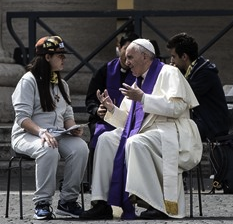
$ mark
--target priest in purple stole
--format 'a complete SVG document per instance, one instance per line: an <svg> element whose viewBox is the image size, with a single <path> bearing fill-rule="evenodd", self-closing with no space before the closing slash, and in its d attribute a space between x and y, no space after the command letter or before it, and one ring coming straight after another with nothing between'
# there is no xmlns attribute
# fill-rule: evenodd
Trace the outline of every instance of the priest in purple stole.
<svg viewBox="0 0 233 224"><path fill-rule="evenodd" d="M118 50L119 57L113 59L99 68L90 81L86 97L85 103L87 108L87 112L90 114L89 119L89 126L91 137L89 147L94 150L98 139L99 135L106 131L110 131L116 128L102 119L106 112L106 108L101 105L96 95L96 91L99 89L101 92L107 89L110 97L114 102L117 107L119 107L124 96L119 90L123 83L127 83L128 85L132 85L135 80L135 78L132 73L128 67L125 63L125 51L128 45L139 36L132 32L128 32L120 38Z"/></svg>
<svg viewBox="0 0 233 224"><path fill-rule="evenodd" d="M126 51L126 61L137 81L131 86L124 84L120 90L125 97L120 106L116 108L106 89L102 94L98 90L97 95L100 101L108 109L104 120L117 128L112 131L101 135L97 143L94 160L92 194L91 199L94 207L80 214L80 219L113 219L112 205L121 207L123 211L121 219L133 219L137 218L134 207L140 199L147 209L140 214L141 219L181 218L185 217L185 201L182 177L182 171L191 169L200 162L202 151L202 144L196 124L189 118L189 110L199 105L189 85L178 69L172 66L163 64L154 57L154 49L151 43L145 39L137 39L130 44ZM141 87L140 79L143 79Z"/></svg>
<svg viewBox="0 0 233 224"><path fill-rule="evenodd" d="M113 99L115 105L119 107L124 96L119 90L122 84L121 78L124 77L124 82L130 85L135 81L135 77L132 75L131 71L121 69L122 66L119 59L117 58L107 63L107 68L106 85L106 89L108 89L109 96ZM98 138L103 132L112 130L116 127L114 127L108 123L107 123L102 120L101 120L97 122L96 121L95 130L93 136L91 140L90 147L95 148Z"/></svg>

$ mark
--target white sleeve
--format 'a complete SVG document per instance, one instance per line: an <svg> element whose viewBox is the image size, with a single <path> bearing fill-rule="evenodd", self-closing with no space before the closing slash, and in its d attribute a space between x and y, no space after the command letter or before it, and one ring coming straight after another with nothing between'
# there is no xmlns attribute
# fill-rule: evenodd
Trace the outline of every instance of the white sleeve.
<svg viewBox="0 0 233 224"><path fill-rule="evenodd" d="M143 108L145 113L149 113L163 116L177 118L186 110L188 105L180 98L174 98L166 99L166 97L162 96L156 96L148 94L145 94L144 101L144 106Z"/></svg>

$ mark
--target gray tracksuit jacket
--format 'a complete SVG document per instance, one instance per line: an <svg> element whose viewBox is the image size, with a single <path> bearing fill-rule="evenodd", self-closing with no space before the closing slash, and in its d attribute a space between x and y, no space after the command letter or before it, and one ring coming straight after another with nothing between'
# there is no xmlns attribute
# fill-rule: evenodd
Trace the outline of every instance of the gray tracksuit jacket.
<svg viewBox="0 0 233 224"><path fill-rule="evenodd" d="M15 112L15 119L14 124L12 130L12 146L14 149L14 146L20 139L24 137L25 133L24 129L21 128L21 124L25 119L29 118L39 126L42 128L49 128L60 129L64 128L64 121L70 119L74 119L73 111L71 106L67 104L62 95L57 85L55 85L53 89L51 88L51 96L57 95L60 97L59 102L56 102L56 107L55 111L48 112L44 112L41 107L40 100L39 92L37 86L36 80L31 72L27 72L20 80L17 85L12 95L12 101ZM66 91L69 96L69 88L67 83L63 79L63 83Z"/></svg>

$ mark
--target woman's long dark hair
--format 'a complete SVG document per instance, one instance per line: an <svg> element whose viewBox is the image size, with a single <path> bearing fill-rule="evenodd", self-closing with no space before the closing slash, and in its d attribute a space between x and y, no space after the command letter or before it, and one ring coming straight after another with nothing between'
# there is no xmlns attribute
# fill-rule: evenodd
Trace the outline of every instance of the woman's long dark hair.
<svg viewBox="0 0 233 224"><path fill-rule="evenodd" d="M32 60L26 67L27 70L32 72L36 80L40 97L41 106L44 112L45 111L54 111L56 107L55 103L51 95L50 90L50 86L51 68L49 62L45 59L45 55L39 55L32 59ZM62 83L61 77L59 72L56 72L58 76L58 86L61 93L66 102L70 105L71 103Z"/></svg>

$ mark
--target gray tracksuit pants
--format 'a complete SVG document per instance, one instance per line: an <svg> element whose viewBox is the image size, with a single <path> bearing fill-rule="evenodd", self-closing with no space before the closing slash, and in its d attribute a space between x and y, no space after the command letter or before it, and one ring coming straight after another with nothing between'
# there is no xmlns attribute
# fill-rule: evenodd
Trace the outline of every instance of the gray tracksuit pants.
<svg viewBox="0 0 233 224"><path fill-rule="evenodd" d="M87 145L85 141L81 138L68 135L64 135L64 137L59 140L58 139L59 147L54 149L49 147L46 142L42 148L41 139L36 136L26 134L23 140L19 141L17 145L14 149L17 152L26 154L35 159L35 169L36 189L33 200L35 204L40 201L46 201L52 204L52 196L54 195L56 188L56 174L58 163L60 158L63 158L65 162L64 173L64 178L63 183L62 190L60 194L60 199L62 202L71 201L76 201L78 197L80 189L80 185L83 179L88 159L88 154L89 150Z"/></svg>

